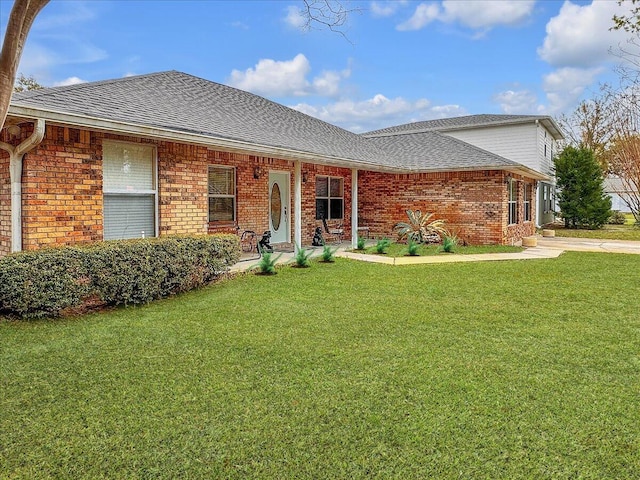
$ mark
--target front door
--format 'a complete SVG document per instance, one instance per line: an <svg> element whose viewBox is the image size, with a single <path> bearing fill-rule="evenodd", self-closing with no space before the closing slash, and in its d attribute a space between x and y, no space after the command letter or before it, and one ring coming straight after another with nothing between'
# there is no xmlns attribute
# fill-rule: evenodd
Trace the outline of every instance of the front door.
<svg viewBox="0 0 640 480"><path fill-rule="evenodd" d="M289 240L289 205L290 201L289 196L289 188L290 180L289 173L285 172L269 172L269 226L272 235L271 240L272 243L287 243Z"/></svg>

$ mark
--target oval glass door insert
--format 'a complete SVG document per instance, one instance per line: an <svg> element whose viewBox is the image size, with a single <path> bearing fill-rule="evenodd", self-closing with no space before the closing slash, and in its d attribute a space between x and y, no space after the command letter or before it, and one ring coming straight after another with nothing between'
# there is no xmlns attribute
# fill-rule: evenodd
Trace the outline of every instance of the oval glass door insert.
<svg viewBox="0 0 640 480"><path fill-rule="evenodd" d="M270 203L271 203L271 209L270 213L271 217L271 222L272 226L275 231L279 230L281 221L281 208L282 204L281 195L280 189L278 183L274 183L272 187Z"/></svg>

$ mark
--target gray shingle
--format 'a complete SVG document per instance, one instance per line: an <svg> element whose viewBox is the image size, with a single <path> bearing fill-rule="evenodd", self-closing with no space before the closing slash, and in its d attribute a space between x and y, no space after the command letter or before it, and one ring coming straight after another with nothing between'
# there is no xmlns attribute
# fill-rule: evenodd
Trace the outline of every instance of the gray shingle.
<svg viewBox="0 0 640 480"><path fill-rule="evenodd" d="M483 114L473 115L431 120L399 125L364 133L362 135L367 137L391 134L392 135L404 133L413 133L429 131L444 131L493 126L508 125L531 122L538 120L551 121L550 117L546 116L530 115Z"/></svg>
<svg viewBox="0 0 640 480"><path fill-rule="evenodd" d="M420 133L396 135L388 135L370 138L372 143L389 154L402 158L405 165L412 170L422 171L439 170L475 169L519 167L517 163L495 154L479 148L457 139L434 131Z"/></svg>

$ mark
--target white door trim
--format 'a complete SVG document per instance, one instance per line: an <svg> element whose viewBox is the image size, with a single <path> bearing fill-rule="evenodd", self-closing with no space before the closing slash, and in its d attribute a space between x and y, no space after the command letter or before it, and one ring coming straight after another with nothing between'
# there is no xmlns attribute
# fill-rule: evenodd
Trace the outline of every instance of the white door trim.
<svg viewBox="0 0 640 480"><path fill-rule="evenodd" d="M272 234L271 243L289 243L291 238L291 201L290 197L291 193L290 182L291 180L289 171L269 170L268 195L268 224ZM271 196L273 183L281 179L285 185L280 185L282 198L281 211L281 218L284 223L284 231L278 230L278 234L273 230L273 226L271 222ZM286 185L286 190L282 190Z"/></svg>

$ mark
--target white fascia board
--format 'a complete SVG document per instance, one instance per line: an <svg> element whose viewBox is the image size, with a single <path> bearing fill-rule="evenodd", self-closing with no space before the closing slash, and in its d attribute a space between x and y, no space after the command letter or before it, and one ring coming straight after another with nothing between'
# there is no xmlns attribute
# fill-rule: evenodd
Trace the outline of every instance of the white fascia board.
<svg viewBox="0 0 640 480"><path fill-rule="evenodd" d="M407 173L406 169L389 167L373 163L365 162L330 156L326 156L274 146L256 144L248 142L220 137L214 137L190 132L152 127L126 122L118 122L89 116L44 110L30 107L10 106L9 115L18 117L39 118L58 125L97 130L117 134L150 138L181 143L200 145L212 149L219 149L232 152L271 157L285 160L300 161L347 168L356 168L365 170L382 171L397 173Z"/></svg>

